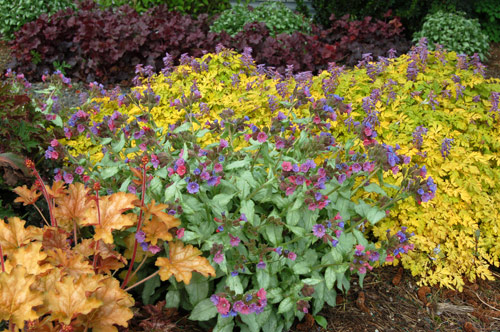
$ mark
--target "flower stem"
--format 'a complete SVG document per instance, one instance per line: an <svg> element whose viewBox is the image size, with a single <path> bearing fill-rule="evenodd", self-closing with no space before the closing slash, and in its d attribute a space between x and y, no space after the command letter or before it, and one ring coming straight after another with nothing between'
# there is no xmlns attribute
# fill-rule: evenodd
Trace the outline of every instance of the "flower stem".
<svg viewBox="0 0 500 332"><path fill-rule="evenodd" d="M159 274L159 269L158 271L136 283L125 289L123 290L126 291L128 291L127 292L133 288L147 281L155 276Z"/></svg>
<svg viewBox="0 0 500 332"><path fill-rule="evenodd" d="M140 229L142 222L143 209L144 205L146 186L146 171L147 157L143 157L143 165L142 163L143 170L142 183L141 185L142 191L141 203L140 208L141 208L138 219L138 223L136 233L140 231ZM125 288L129 280L133 267L137 252L138 242L137 238L135 238L133 251L128 270L121 287L123 289Z"/></svg>
<svg viewBox="0 0 500 332"><path fill-rule="evenodd" d="M2 272L5 272L4 260L2 248L1 243L0 245L0 265L1 263Z"/></svg>
<svg viewBox="0 0 500 332"><path fill-rule="evenodd" d="M41 211L35 203L33 205L40 215L44 221L47 226L51 226L50 225L46 219Z"/></svg>

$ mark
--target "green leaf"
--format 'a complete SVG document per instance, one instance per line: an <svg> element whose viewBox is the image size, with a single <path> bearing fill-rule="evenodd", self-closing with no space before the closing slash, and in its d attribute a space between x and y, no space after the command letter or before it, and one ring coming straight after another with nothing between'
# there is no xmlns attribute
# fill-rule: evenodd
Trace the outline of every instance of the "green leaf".
<svg viewBox="0 0 500 332"><path fill-rule="evenodd" d="M112 138L109 137L102 139L100 142L101 145L106 145L110 143L111 141L112 143Z"/></svg>
<svg viewBox="0 0 500 332"><path fill-rule="evenodd" d="M220 315L218 317L217 323L213 330L213 332L232 332L234 328L234 321L233 317L227 317L225 318Z"/></svg>
<svg viewBox="0 0 500 332"><path fill-rule="evenodd" d="M114 167L109 167L104 169L100 174L100 175L102 179L106 179L111 177L118 173L119 172L119 168L116 166L112 166Z"/></svg>
<svg viewBox="0 0 500 332"><path fill-rule="evenodd" d="M258 225L254 225L254 207L255 205L253 201L251 200L245 200L240 203L241 205L241 210L240 208L241 213L245 214L245 215L247 219L252 225L256 226Z"/></svg>
<svg viewBox="0 0 500 332"><path fill-rule="evenodd" d="M293 271L297 274L306 274L310 272L309 262L303 261L302 261L293 265Z"/></svg>
<svg viewBox="0 0 500 332"><path fill-rule="evenodd" d="M200 215L200 211L203 215L205 210L204 211L203 205L197 198L191 195L183 195L182 199L182 203L183 213L188 214L195 214Z"/></svg>
<svg viewBox="0 0 500 332"><path fill-rule="evenodd" d="M328 266L325 272L325 280L327 288L330 290L332 289L334 284L336 280L336 274L334 266Z"/></svg>
<svg viewBox="0 0 500 332"><path fill-rule="evenodd" d="M235 161L231 163L224 167L224 170L231 170L239 168L246 167L250 165L250 160L246 159L242 160Z"/></svg>
<svg viewBox="0 0 500 332"><path fill-rule="evenodd" d="M117 153L121 151L125 145L125 141L126 142L124 133L122 132L120 136L120 141L113 144L111 144L111 148L113 152Z"/></svg>
<svg viewBox="0 0 500 332"><path fill-rule="evenodd" d="M356 212L362 217L366 218L372 225L376 225L375 224L386 216L385 211L378 208L378 207L367 204L363 201L362 200L354 207Z"/></svg>
<svg viewBox="0 0 500 332"><path fill-rule="evenodd" d="M260 330L260 326L257 320L257 315L254 313L246 315L239 315L239 316L244 323L248 326L250 332L259 332Z"/></svg>
<svg viewBox="0 0 500 332"><path fill-rule="evenodd" d="M269 273L266 269L257 269L256 274L257 281L259 289L260 288L262 288L267 289L269 285L271 279Z"/></svg>
<svg viewBox="0 0 500 332"><path fill-rule="evenodd" d="M170 308L178 308L180 303L180 291L176 290L171 290L167 292L165 299L166 302L165 307Z"/></svg>
<svg viewBox="0 0 500 332"><path fill-rule="evenodd" d="M278 308L278 313L284 313L292 310L294 306L294 303L290 297L285 297L281 302Z"/></svg>
<svg viewBox="0 0 500 332"><path fill-rule="evenodd" d="M193 309L189 317L190 320L204 321L208 320L216 316L217 314L217 309L215 305L213 304L209 298L206 298L198 303Z"/></svg>
<svg viewBox="0 0 500 332"><path fill-rule="evenodd" d="M226 194L222 193L214 196L212 200L214 203L223 208L225 208L233 197L236 195L234 194Z"/></svg>
<svg viewBox="0 0 500 332"><path fill-rule="evenodd" d="M308 285L312 285L311 286L319 284L319 283L323 281L322 280L317 278L306 278L301 281Z"/></svg>
<svg viewBox="0 0 500 332"><path fill-rule="evenodd" d="M369 185L363 187L363 189L367 192L374 192L385 196L389 196L387 194L378 184L374 183L370 183Z"/></svg>
<svg viewBox="0 0 500 332"><path fill-rule="evenodd" d="M189 299L192 305L196 305L203 299L208 297L209 287L208 279L199 274L193 274L193 276L190 283L185 285L185 288L189 296Z"/></svg>
<svg viewBox="0 0 500 332"><path fill-rule="evenodd" d="M328 324L326 319L322 316L316 315L314 318L317 324L323 328L326 329Z"/></svg>
<svg viewBox="0 0 500 332"><path fill-rule="evenodd" d="M150 279L145 283L144 288L141 295L142 295L142 300L144 304L151 304L151 296L155 294L155 290L162 284L158 275L156 275L156 276Z"/></svg>
<svg viewBox="0 0 500 332"><path fill-rule="evenodd" d="M191 126L191 123L189 122L185 122L185 123L178 127L174 129L173 133L179 133L190 130Z"/></svg>
<svg viewBox="0 0 500 332"><path fill-rule="evenodd" d="M240 280L239 276L227 276L226 283L227 286L237 294L243 294L243 287Z"/></svg>

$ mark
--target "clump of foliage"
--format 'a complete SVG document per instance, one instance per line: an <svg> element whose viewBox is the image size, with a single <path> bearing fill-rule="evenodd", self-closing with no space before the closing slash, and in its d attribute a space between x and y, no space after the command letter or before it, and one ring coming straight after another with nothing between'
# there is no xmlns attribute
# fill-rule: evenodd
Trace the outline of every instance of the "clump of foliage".
<svg viewBox="0 0 500 332"><path fill-rule="evenodd" d="M41 14L46 13L51 14L66 8L75 8L75 4L73 0L55 0L51 1L37 0L20 0L16 1L4 0L0 0L0 20L2 23L0 26L0 36L5 39L12 39L14 36L14 32L18 30L26 23L36 20Z"/></svg>
<svg viewBox="0 0 500 332"><path fill-rule="evenodd" d="M500 235L496 226L500 188L498 130L498 107L500 86L498 80L486 80L482 75L484 68L477 56L469 57L440 49L430 53L425 44L398 58L383 58L376 62L368 55L358 67L349 72L334 66L317 76L305 73L297 77L307 82L313 82L309 90L315 100L321 99L327 91L344 97L353 110L351 119L346 119L352 128L358 128L371 110L375 111L381 125L376 139L387 144L399 144L402 153L410 155L418 165L426 164L438 187L434 202L417 204L410 202L401 203L376 229L377 237L384 238L385 230L404 226L416 234L413 241L417 250L401 262L425 283L461 289L467 279L492 277L487 267L498 264ZM184 113L177 111L174 105L190 94L184 80L196 81L199 91L206 99L202 105L192 108L192 114L205 114L199 123L213 122L214 117L221 121L220 115L224 109L231 109L239 117L249 116L256 126L271 126L269 106L279 110L290 95L280 94L294 89L286 82L276 83L276 92L254 93L254 89L262 84L256 75L243 81L239 75L240 66L227 66L233 61L207 58L203 61L185 61L199 71L184 77L182 68L166 78L167 85L151 86L155 93L161 96L162 104L152 109L151 114L158 126L166 127L184 119ZM68 142L78 153L96 155L102 151L90 141L79 138L75 143ZM332 132L338 139L349 133L340 121L337 127L332 125ZM110 102L101 106L108 118L116 110L117 102ZM206 77L204 68L215 66L216 60L222 68L212 71ZM140 109L129 105L131 114L141 114ZM219 77L224 83L216 85L213 77ZM294 114L303 114L300 106ZM287 77L275 76L279 81ZM280 90L287 85L290 90Z"/></svg>
<svg viewBox="0 0 500 332"><path fill-rule="evenodd" d="M179 12L183 14L193 15L196 16L200 14L204 14L213 15L230 8L230 2L227 0L207 0L203 1L191 0L94 0L100 5L107 8L110 7L119 7L124 5L128 5L133 8L139 13L143 13L153 7L163 4L167 5L170 10Z"/></svg>
<svg viewBox="0 0 500 332"><path fill-rule="evenodd" d="M234 37L238 32L242 31L247 23L258 22L264 23L271 33L272 37L281 33L286 33L290 34L296 31L305 33L309 33L311 28L310 22L302 16L295 13L282 3L278 2L266 2L254 8L249 6L237 5L223 12L213 23L211 27L211 31L218 32L224 31Z"/></svg>
<svg viewBox="0 0 500 332"><path fill-rule="evenodd" d="M500 7L496 1L492 0L480 0L473 2L474 6L474 13L478 16L481 26L482 30L488 35L490 41L495 42L500 42Z"/></svg>
<svg viewBox="0 0 500 332"><path fill-rule="evenodd" d="M414 42L424 37L428 40L430 49L435 49L435 45L439 44L449 51L454 51L458 53L472 55L477 52L482 60L485 59L489 48L488 37L481 31L481 27L477 19L467 19L464 12L447 12L439 11L435 13L427 16L421 30L414 34Z"/></svg>
<svg viewBox="0 0 500 332"><path fill-rule="evenodd" d="M388 51L400 54L406 53L410 47L410 42L403 36L404 28L400 21L397 17L391 19L390 12L385 15L384 20L374 20L368 16L361 20L354 20L347 14L338 19L333 14L330 18L330 23L329 28L322 30L316 28L314 32L318 39L323 42L334 47L336 55L336 61L342 63L352 66L356 65L362 58L364 53L369 53L375 58L382 56L386 56Z"/></svg>
<svg viewBox="0 0 500 332"><path fill-rule="evenodd" d="M168 51L177 58L182 54L190 51L197 55L201 55L203 49L213 49L223 36L219 37L209 32L209 18L205 15L201 15L196 19L170 11L166 5L157 6L140 16L131 6L126 5L113 9L101 9L92 1L88 0L80 3L77 11L69 9L57 13L51 16L41 15L36 21L26 24L16 35L16 39L12 41L14 53L19 62L17 68L27 75L37 79L47 71L51 71L54 63L64 63L70 66L66 71L68 76L92 83L96 78L108 82L119 82L133 77L133 69L137 63L161 64L162 56ZM34 61L34 54L38 54L38 61Z"/></svg>
<svg viewBox="0 0 500 332"><path fill-rule="evenodd" d="M167 305L190 310L192 320L207 321L218 329L231 330L237 326L257 331L278 331L290 328L295 318L301 319L309 312L316 316L325 303L335 305L336 293L349 290L351 277L358 274L361 284L366 273L374 267L402 256L413 248L410 231L404 228L392 229L376 244L371 241L371 229L385 219L394 204L410 197L420 200L420 190L430 199L436 189L431 178L426 177L423 166L414 165L394 147L369 140L377 133L368 129L356 132L370 144L356 138L335 138L333 127L352 127L349 123L353 109L331 90L334 81L325 84L325 90L311 95L314 88L312 73L283 76L255 65L248 53L240 55L219 46L217 53L189 59L172 71L169 61L159 75L138 67L138 85L127 95L107 93L96 85L94 101L100 104L98 113L85 108L70 118L66 127L67 140L60 140L61 146L67 148L74 163L61 171L73 176L67 180L97 181L110 192L145 192L134 179L141 170L132 167L143 154L150 156L153 169L148 178L146 201L161 201L169 206L168 211L180 219L178 235L185 243L198 245L216 268L217 278L198 280L196 289L172 283L165 294ZM383 178L384 173L392 174L403 181L396 186L388 185ZM150 287L151 293L160 291L161 283ZM152 239L141 236L140 241L149 245ZM86 129L81 132L76 129L81 125Z"/></svg>
<svg viewBox="0 0 500 332"><path fill-rule="evenodd" d="M38 198L43 195L49 205L49 213L47 217L41 214L41 218L47 224L43 227L25 226L25 221L15 217L0 221L0 320L9 322L9 331L35 330L81 331L91 329L95 331L116 331L115 325L127 326L133 315L131 308L135 301L128 292L135 287L147 288L148 284L174 276L177 281L189 284L195 271L205 276L215 276L215 271L206 258L200 256L201 251L190 245L185 245L175 237L175 227L179 225L179 220L163 211L167 206L153 201L145 203L145 191L138 197L130 193L118 193L103 195L99 183L94 183L91 189L78 182L67 187L61 182L54 182L51 187L45 185L33 162L28 159L25 164L37 178L36 185L17 187L18 201L37 208ZM138 181L145 190L149 158L144 156L138 170ZM154 272L145 269L135 260L141 260L157 267ZM138 246L140 236L144 236L155 245ZM114 274L121 270L122 282ZM146 291L145 300L151 295ZM133 275L140 280L132 280Z"/></svg>

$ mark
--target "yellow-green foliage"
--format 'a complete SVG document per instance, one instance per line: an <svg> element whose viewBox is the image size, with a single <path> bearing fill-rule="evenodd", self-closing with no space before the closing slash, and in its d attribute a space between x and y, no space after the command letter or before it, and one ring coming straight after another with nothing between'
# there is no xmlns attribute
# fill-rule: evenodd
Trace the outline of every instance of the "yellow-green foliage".
<svg viewBox="0 0 500 332"><path fill-rule="evenodd" d="M416 251L402 259L402 264L426 283L461 289L465 279L490 278L489 264L499 265L500 247L499 209L500 203L500 127L498 113L493 120L491 91L500 91L500 80L487 80L470 70L458 69L456 53L429 52L427 59L417 58L419 72L414 81L408 80L407 73L410 57L406 55L390 60L378 74L368 76L366 68L357 68L344 72L329 83L337 85L336 90L331 92L344 97L346 103L352 103L352 116L359 121L366 115L362 108L363 98L369 96L373 89L381 89L381 100L376 105L381 126L377 129L379 142L401 145L401 153L412 156L414 162L427 165L428 171L438 185L437 197L428 203L417 204L412 200L406 200L374 229L374 234L384 238L386 229L397 229L404 225L416 234L414 240ZM152 109L151 113L157 125L165 127L185 120L187 112L178 110L170 104L176 99L189 94L194 80L202 96L200 100L208 105L210 112L199 118L200 123L220 119L222 110L233 109L236 118L246 116L257 125L268 125L279 110L285 111L284 105L279 105L273 116L269 103L269 96L276 96L278 103L285 100L278 94L276 85L280 81L258 73L253 65L246 65L240 56L226 50L218 54L207 54L197 62L207 64L209 68L199 70L187 65L178 67L169 76L157 75L151 80L151 89L161 97L160 104ZM101 113L93 117L97 121L104 115L111 115L115 110L132 115L140 115L141 111L135 106L119 107L116 101L101 99ZM332 72L325 72L311 79L310 93L317 99L324 97L324 80L332 77ZM420 151L414 147L412 134L419 125L429 130L423 137L422 151L427 153L426 159L416 154ZM81 137L66 143L74 148L75 154L95 149L88 140ZM332 133L337 137L349 135L344 124L338 121L332 123ZM444 138L454 139L448 157L442 158L441 145ZM457 83L452 80L452 74L460 77L460 84L464 86L463 96L456 96ZM298 83L291 77L287 82L288 97ZM300 107L294 111L298 117L308 115L308 109ZM200 113L200 107L196 106L188 112ZM436 100L439 104L433 109L430 99ZM214 139L205 137L206 144ZM437 97L428 98L431 91ZM394 82L389 89L389 78ZM138 92L146 88L139 87Z"/></svg>

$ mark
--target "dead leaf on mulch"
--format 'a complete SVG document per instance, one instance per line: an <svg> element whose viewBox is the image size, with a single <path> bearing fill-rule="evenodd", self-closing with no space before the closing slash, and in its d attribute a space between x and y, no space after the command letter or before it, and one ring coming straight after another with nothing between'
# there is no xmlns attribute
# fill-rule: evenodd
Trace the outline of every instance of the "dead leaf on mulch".
<svg viewBox="0 0 500 332"><path fill-rule="evenodd" d="M400 283L402 279L403 273L403 268L401 267L400 266L397 273L392 280L392 284L395 286L398 286Z"/></svg>
<svg viewBox="0 0 500 332"><path fill-rule="evenodd" d="M473 323L467 322L464 324L464 328L465 332L480 332L471 324Z"/></svg>
<svg viewBox="0 0 500 332"><path fill-rule="evenodd" d="M430 294L431 292L431 291L430 287L426 286L421 286L423 287L420 287L417 293L418 297L426 307L428 305L427 294Z"/></svg>
<svg viewBox="0 0 500 332"><path fill-rule="evenodd" d="M357 307L362 311L366 313L370 313L370 311L366 305L365 304L365 293L362 291L360 291L357 298L356 303Z"/></svg>
<svg viewBox="0 0 500 332"><path fill-rule="evenodd" d="M312 329L315 323L314 317L311 314L307 313L304 318L303 322L299 324L297 324L297 330L300 331L307 331Z"/></svg>

